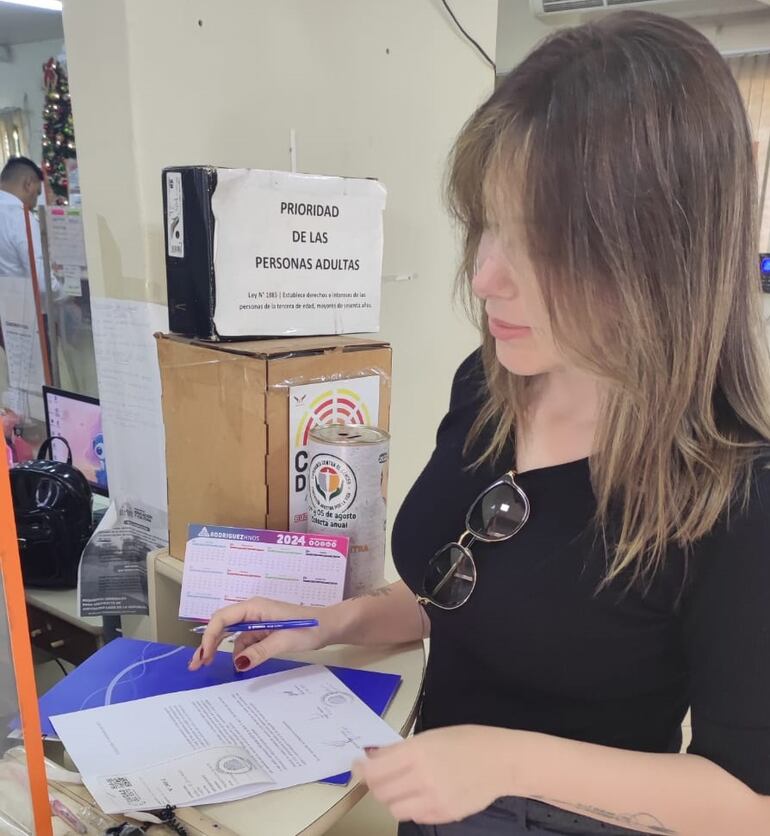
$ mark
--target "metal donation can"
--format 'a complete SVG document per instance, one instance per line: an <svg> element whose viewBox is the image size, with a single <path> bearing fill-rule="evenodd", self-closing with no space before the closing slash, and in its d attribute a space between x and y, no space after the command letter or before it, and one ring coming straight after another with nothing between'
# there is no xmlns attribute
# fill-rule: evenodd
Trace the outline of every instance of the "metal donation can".
<svg viewBox="0 0 770 836"><path fill-rule="evenodd" d="M308 532L343 535L351 538L344 596L348 598L373 590L384 583L386 524L386 496L390 435L385 431L367 426L334 424L310 430L308 446Z"/></svg>

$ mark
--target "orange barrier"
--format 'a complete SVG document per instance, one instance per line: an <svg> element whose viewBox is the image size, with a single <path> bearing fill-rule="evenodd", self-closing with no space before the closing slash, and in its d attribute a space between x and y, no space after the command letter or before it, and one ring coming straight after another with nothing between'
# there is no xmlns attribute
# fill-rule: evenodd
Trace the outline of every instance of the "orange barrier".
<svg viewBox="0 0 770 836"><path fill-rule="evenodd" d="M51 816L47 780L45 771L41 729L24 591L13 510L8 469L0 465L0 567L5 595L6 613L9 624L12 656L27 759L27 765L36 836L52 836Z"/></svg>
<svg viewBox="0 0 770 836"><path fill-rule="evenodd" d="M35 253L33 243L29 210L24 209L29 261L37 323L45 382L48 386L52 386L51 360L49 353L44 320Z"/></svg>

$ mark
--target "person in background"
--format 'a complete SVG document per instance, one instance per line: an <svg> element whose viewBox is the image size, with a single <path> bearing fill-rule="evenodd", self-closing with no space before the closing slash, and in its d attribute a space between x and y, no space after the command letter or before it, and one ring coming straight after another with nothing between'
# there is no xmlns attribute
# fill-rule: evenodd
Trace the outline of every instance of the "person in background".
<svg viewBox="0 0 770 836"><path fill-rule="evenodd" d="M32 273L29 260L29 250L25 214L29 211L30 227L41 303L45 306L45 286L43 253L39 221L33 211L37 206L42 192L44 176L39 166L27 157L11 157L0 172L0 282L7 277L22 277L31 279ZM11 435L15 461L24 461L34 457L34 448L24 436L24 417L17 416L18 420ZM63 302L63 289L61 283L55 276L51 276L52 300L58 303ZM48 321L45 310L42 310L44 325L48 339ZM3 335L0 327L0 350L5 348Z"/></svg>
<svg viewBox="0 0 770 836"><path fill-rule="evenodd" d="M32 214L41 195L43 182L43 172L33 161L25 157L11 157L0 173L0 278L8 276L30 276L29 254L24 213L24 208ZM30 218L37 273L43 293L43 268L42 249L39 223L33 214Z"/></svg>
<svg viewBox="0 0 770 836"><path fill-rule="evenodd" d="M43 253L39 222L33 213L42 192L43 172L31 159L24 157L11 157L0 172L0 282L5 277L31 277L25 215L25 210L30 212L30 226L37 276L42 300L45 291ZM59 297L61 290L60 283L52 276L52 287L55 299ZM4 348L3 334L0 328L0 348Z"/></svg>
<svg viewBox="0 0 770 836"><path fill-rule="evenodd" d="M258 598L226 607L212 616L191 669L211 663L227 623L316 616L320 627L240 635L235 642L235 667L244 672L272 657L335 643L384 644L430 637L430 655L415 736L366 754L354 771L400 823L399 836L517 836L656 834L660 836L768 836L770 830L770 360L758 271L756 175L750 128L736 80L714 46L698 30L670 17L626 11L554 33L505 78L466 124L453 150L449 178L450 204L466 235L461 280L473 298L482 344L459 368L433 454L402 505L393 530L391 552L402 580L363 597L318 610ZM681 724L690 709L693 741L683 753Z"/></svg>

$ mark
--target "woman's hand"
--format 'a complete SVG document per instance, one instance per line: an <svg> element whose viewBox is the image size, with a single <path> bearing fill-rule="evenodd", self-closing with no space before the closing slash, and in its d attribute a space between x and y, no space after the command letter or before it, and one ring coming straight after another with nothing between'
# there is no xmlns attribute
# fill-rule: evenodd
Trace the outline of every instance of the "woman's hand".
<svg viewBox="0 0 770 836"><path fill-rule="evenodd" d="M233 653L235 668L240 671L246 671L279 654L320 649L333 641L331 608L299 606L256 597L240 603L230 605L219 610L212 616L202 637L201 645L189 664L189 669L193 671L212 662L219 645L226 635L224 627L244 621L267 621L316 618L320 626L314 627L240 633L235 640Z"/></svg>
<svg viewBox="0 0 770 836"><path fill-rule="evenodd" d="M367 784L374 797L386 806L395 819L423 824L442 824L459 820L485 809L497 798L506 794L504 787L506 767L503 759L497 757L500 737L505 735L502 730L484 726L462 725L428 731L417 735L401 743L371 751L366 759L356 762L353 771L355 776Z"/></svg>

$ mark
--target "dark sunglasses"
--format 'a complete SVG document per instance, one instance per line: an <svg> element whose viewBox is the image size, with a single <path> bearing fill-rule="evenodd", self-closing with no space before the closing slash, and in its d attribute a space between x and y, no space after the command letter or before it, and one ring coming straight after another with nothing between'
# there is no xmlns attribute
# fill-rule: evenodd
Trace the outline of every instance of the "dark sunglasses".
<svg viewBox="0 0 770 836"><path fill-rule="evenodd" d="M466 516L466 529L456 542L449 543L439 550L428 563L422 586L422 594L416 597L421 605L431 604L445 610L457 609L468 601L476 585L477 570L470 548L474 542L495 543L510 539L522 528L530 513L529 499L515 480L515 471L511 470L484 490L472 504Z"/></svg>

